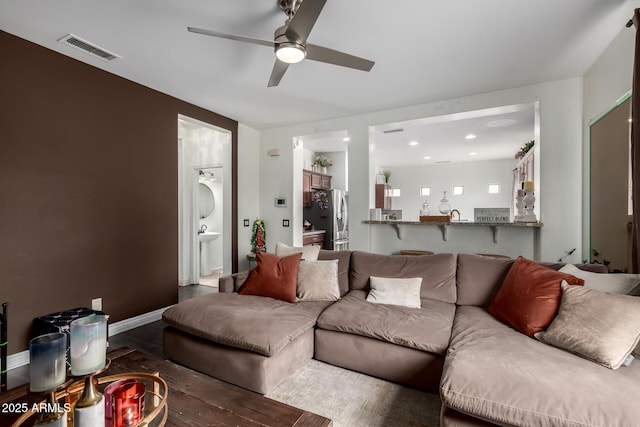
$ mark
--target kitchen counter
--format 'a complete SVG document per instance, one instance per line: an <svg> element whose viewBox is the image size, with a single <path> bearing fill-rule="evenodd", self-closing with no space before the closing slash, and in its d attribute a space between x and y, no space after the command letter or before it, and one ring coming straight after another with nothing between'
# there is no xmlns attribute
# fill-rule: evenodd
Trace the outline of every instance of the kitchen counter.
<svg viewBox="0 0 640 427"><path fill-rule="evenodd" d="M325 234L327 230L312 230L303 232L303 246L307 246L314 245L324 248Z"/></svg>
<svg viewBox="0 0 640 427"><path fill-rule="evenodd" d="M494 244L498 242L498 231L499 227L530 229L538 230L544 225L540 222L520 222L498 223L488 223L465 221L435 222L407 221L397 220L366 220L362 223L374 225L377 224L392 225L396 230L397 235L399 239L403 238L400 226L435 226L439 227L442 233L443 240L447 242L447 231L449 227L467 226L468 227L488 227L492 230Z"/></svg>

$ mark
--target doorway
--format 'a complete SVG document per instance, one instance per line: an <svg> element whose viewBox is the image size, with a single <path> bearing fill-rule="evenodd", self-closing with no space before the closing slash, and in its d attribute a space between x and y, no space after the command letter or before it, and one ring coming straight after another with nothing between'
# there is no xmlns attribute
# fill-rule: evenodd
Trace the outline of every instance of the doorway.
<svg viewBox="0 0 640 427"><path fill-rule="evenodd" d="M331 250L348 250L349 240L348 191L349 184L348 153L350 139L347 129L299 136L295 138L294 160L293 169L300 178L296 179L298 187L294 186L294 190L302 196L299 205L294 207L293 214L295 227L294 234L294 243L309 241L312 236L317 237L319 232L324 234L323 248Z"/></svg>
<svg viewBox="0 0 640 427"><path fill-rule="evenodd" d="M178 214L179 246L178 250L179 276L178 285L183 286L194 284L217 285L217 279L220 275L232 273L233 234L232 185L232 136L230 131L184 116L178 116L178 123L178 198L179 210Z"/></svg>
<svg viewBox="0 0 640 427"><path fill-rule="evenodd" d="M627 272L631 270L631 222L632 210L631 199L630 134L631 95L629 92L613 107L591 123L590 129L589 222L589 262L605 264L611 271Z"/></svg>

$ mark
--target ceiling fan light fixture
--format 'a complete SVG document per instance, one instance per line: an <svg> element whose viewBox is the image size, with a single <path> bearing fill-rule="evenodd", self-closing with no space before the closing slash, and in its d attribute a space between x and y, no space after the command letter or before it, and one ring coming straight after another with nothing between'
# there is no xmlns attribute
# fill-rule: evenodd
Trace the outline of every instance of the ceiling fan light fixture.
<svg viewBox="0 0 640 427"><path fill-rule="evenodd" d="M301 62L306 56L306 51L303 46L297 43L280 43L276 48L276 57L281 61L290 64Z"/></svg>

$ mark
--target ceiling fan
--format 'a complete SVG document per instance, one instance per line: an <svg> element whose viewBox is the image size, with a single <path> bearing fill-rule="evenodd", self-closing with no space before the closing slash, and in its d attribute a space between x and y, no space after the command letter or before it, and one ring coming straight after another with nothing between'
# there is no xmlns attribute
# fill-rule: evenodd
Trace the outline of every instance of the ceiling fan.
<svg viewBox="0 0 640 427"><path fill-rule="evenodd" d="M375 63L372 61L328 48L308 43L307 39L327 0L278 0L279 6L287 16L285 24L275 30L274 41L262 40L249 37L227 34L199 28L188 27L189 32L212 36L271 47L275 50L276 60L267 87L277 86L291 63L301 62L304 58L369 72Z"/></svg>

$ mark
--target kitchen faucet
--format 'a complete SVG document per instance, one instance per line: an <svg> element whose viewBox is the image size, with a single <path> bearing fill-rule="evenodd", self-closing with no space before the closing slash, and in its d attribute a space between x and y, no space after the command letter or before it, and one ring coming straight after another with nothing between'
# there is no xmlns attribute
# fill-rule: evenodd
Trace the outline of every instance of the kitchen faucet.
<svg viewBox="0 0 640 427"><path fill-rule="evenodd" d="M207 229L207 228L206 224L202 224L198 233L199 234L203 234Z"/></svg>
<svg viewBox="0 0 640 427"><path fill-rule="evenodd" d="M454 211L457 215L457 219L458 221L462 220L460 218L460 214L459 210L455 209L452 209L450 213L451 219L453 219L454 213Z"/></svg>

